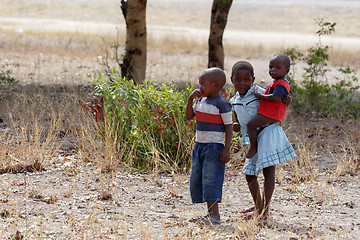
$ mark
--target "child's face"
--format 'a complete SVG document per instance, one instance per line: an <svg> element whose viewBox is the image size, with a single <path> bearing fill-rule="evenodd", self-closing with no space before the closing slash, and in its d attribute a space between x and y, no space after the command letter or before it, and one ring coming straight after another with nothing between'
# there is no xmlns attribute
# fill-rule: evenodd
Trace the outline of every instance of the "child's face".
<svg viewBox="0 0 360 240"><path fill-rule="evenodd" d="M269 75L275 80L285 77L289 71L289 67L288 69L283 62L279 59L275 57L276 58L271 59L269 65Z"/></svg>
<svg viewBox="0 0 360 240"><path fill-rule="evenodd" d="M253 77L249 71L245 70L238 70L234 76L231 76L231 80L237 92L241 95L245 95L251 87L255 79L255 77Z"/></svg>
<svg viewBox="0 0 360 240"><path fill-rule="evenodd" d="M200 91L201 90L203 96L206 97L216 97L218 94L219 90L217 86L218 84L208 75L204 75L199 78Z"/></svg>

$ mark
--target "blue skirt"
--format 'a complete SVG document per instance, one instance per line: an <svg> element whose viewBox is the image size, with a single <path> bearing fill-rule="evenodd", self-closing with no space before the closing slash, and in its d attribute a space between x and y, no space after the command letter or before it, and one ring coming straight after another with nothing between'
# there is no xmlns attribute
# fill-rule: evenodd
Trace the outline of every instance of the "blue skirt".
<svg viewBox="0 0 360 240"><path fill-rule="evenodd" d="M296 156L295 152L293 148L289 142L281 126L276 124L272 124L265 128L258 136L258 151L251 159L247 159L244 166L243 171L246 175L253 175L258 176L259 171L265 168L283 163L295 157Z"/></svg>

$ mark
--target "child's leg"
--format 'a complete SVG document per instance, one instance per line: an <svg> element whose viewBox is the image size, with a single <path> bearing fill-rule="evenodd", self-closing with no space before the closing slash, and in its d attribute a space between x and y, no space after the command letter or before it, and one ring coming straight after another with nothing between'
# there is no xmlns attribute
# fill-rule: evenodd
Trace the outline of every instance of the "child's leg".
<svg viewBox="0 0 360 240"><path fill-rule="evenodd" d="M259 213L259 215L266 216L267 216L269 209L270 202L274 191L275 183L275 166L271 166L263 169L264 179L264 187L263 200L260 206Z"/></svg>
<svg viewBox="0 0 360 240"><path fill-rule="evenodd" d="M254 202L255 208L255 209L259 209L261 204L261 197L259 184L257 178L257 176L253 175L246 175L246 179L248 184L249 190L252 196Z"/></svg>
<svg viewBox="0 0 360 240"><path fill-rule="evenodd" d="M251 158L256 154L257 150L257 128L263 126L267 124L276 122L278 120L271 119L261 115L258 114L248 121L247 126L247 132L249 137L250 143L250 147L247 154L246 153L246 158Z"/></svg>
<svg viewBox="0 0 360 240"><path fill-rule="evenodd" d="M204 146L204 144L196 143L193 151L192 158L192 164L190 178L190 192L191 198L193 203L204 203L203 198L202 177L202 170L203 160L201 156L201 153Z"/></svg>
<svg viewBox="0 0 360 240"><path fill-rule="evenodd" d="M215 202L207 202L207 205L209 217L215 220L219 223L220 223L220 218L219 209L218 205L219 205L217 201L213 201Z"/></svg>
<svg viewBox="0 0 360 240"><path fill-rule="evenodd" d="M224 144L212 143L208 143L204 149L202 153L204 160L202 170L202 182L203 198L207 203L209 217L215 220L219 223L220 221L219 206L219 202L221 202L222 196L222 191L225 173L225 164L222 164L220 160L220 155L224 148Z"/></svg>

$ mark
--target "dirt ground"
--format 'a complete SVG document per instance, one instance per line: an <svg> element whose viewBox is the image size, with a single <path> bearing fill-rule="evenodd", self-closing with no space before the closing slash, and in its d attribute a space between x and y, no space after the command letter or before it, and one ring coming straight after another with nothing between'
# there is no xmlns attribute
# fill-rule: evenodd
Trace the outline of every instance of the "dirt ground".
<svg viewBox="0 0 360 240"><path fill-rule="evenodd" d="M271 207L271 213L268 222L259 225L252 221L242 220L240 210L251 206L251 199L244 176L241 172L241 154L233 154L231 162L227 165L223 196L223 201L220 205L223 226L204 226L198 223L193 223L192 219L206 214L205 204L191 204L189 189L189 175L140 174L128 171L119 167L117 171L110 173L101 173L97 162L84 162L76 151L59 149L57 156L44 161L45 171L40 172L12 173L1 174L0 197L1 206L0 211L1 216L0 233L3 240L18 233L28 239L357 239L360 235L360 181L358 173L350 174L334 174L337 170L336 161L343 156L341 149L342 140L335 141L331 130L338 128L337 138L344 139L350 125L358 127L358 123L348 122L341 126L336 127L337 121L328 123L324 120L318 120L306 128L307 121L298 117L288 117L285 129L298 154L302 154L297 145L303 144L299 138L303 129L305 139L312 139L314 144L328 146L310 154L313 168L304 166L303 171L311 171L310 178L303 182L297 181L294 175L301 179L301 170L297 171L285 164L277 169L276 185ZM289 163L296 165L297 158ZM336 155L328 154L333 149ZM1 132L6 130L2 124ZM319 134L316 129L323 129Z"/></svg>
<svg viewBox="0 0 360 240"><path fill-rule="evenodd" d="M189 221L195 217L205 215L204 205L194 205L190 202L188 187L188 176L166 176L140 175L119 171L112 176L107 177L99 174L98 169L90 163L84 164L77 162L76 157L59 158L51 162L54 166L41 173L13 174L5 174L1 176L2 183L0 199L2 203L1 212L3 220L0 229L3 240L18 231L32 239L112 239L117 237L121 239L190 239L195 236L200 239L221 239L241 236L259 239L356 239L360 236L359 213L359 179L353 178L345 179L329 185L321 177L313 184L300 184L298 193L287 190L287 184L277 183L272 205L271 222L267 226L258 228L248 223L239 222L239 210L251 205L250 198L244 178L240 173L228 170L224 188L224 200L221 206L223 227L201 227ZM326 194L331 199L325 199L317 194ZM78 173L69 173L69 169ZM106 188L106 195L101 189ZM240 230L236 226L246 228ZM317 191L316 195L311 191Z"/></svg>
<svg viewBox="0 0 360 240"><path fill-rule="evenodd" d="M191 221L194 217L206 215L204 204L191 204L189 192L189 175L139 174L120 167L114 173L101 173L97 163L82 161L80 155L69 146L58 150L56 156L44 161L44 171L0 174L0 239L13 239L22 236L26 239L293 239L360 239L360 187L359 170L338 172L349 158L359 158L358 146L359 138L352 137L350 144L348 136L359 133L359 121L326 119L308 119L290 112L283 127L299 155L308 156L310 165L294 171L298 158L278 168L275 191L271 206L270 220L265 224L242 220L239 210L252 206L245 179L241 172L241 154L233 154L231 163L227 166L223 197L220 209L222 216L222 226L205 226ZM122 16L118 13L117 1L14 1L0 0L1 15L0 20L0 66L11 69L21 85L84 85L87 73L94 74L104 69L104 51L100 36L84 38L80 34L91 34L124 29ZM340 26L336 38L331 40L339 47L359 49L359 1L334 1L320 6L312 1L305 1L301 4L289 1L285 4L278 0L273 7L265 1L256 1L252 4L241 1L235 2L229 18L229 34L225 36L225 41L235 42L239 39L257 45L267 43L276 46L276 39L288 32L286 39L296 39L295 44L303 47L313 43L313 18L331 16ZM188 1L154 1L148 0L148 19L151 37L183 35L204 41L210 12L211 1L199 1L195 4ZM169 52L155 48L149 50L148 57L147 78L161 81L196 82L198 74L206 67L207 60L206 51L194 52ZM257 58L256 55L226 56L226 71L228 76L232 64L240 58L249 60L254 65L258 83L265 84L267 80L267 58ZM7 114L0 107L0 115L6 121L0 124L0 135L8 130ZM272 17L280 15L292 20L286 27L281 19ZM355 146L356 151L350 155L345 155L348 146ZM302 148L306 141L316 147ZM298 180L302 175L311 177L305 181ZM240 27L236 22L244 22Z"/></svg>

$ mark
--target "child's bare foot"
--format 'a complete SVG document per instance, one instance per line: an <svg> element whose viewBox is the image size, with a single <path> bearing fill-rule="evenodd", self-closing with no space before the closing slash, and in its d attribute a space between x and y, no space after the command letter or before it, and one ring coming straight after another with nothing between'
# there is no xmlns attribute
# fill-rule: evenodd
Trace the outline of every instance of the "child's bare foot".
<svg viewBox="0 0 360 240"><path fill-rule="evenodd" d="M246 220L255 220L259 222L266 220L267 220L268 216L267 214L260 214L256 211L252 212L250 212L246 213L241 216L241 219Z"/></svg>
<svg viewBox="0 0 360 240"><path fill-rule="evenodd" d="M251 158L256 154L257 150L258 149L254 148L250 147L246 155L246 158L250 159Z"/></svg>
<svg viewBox="0 0 360 240"><path fill-rule="evenodd" d="M242 214L245 214L254 212L255 208L256 207L251 207L246 209L240 210L241 215Z"/></svg>

